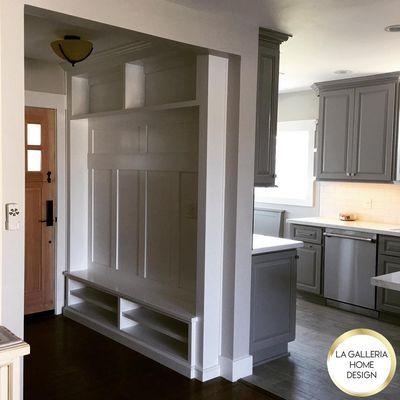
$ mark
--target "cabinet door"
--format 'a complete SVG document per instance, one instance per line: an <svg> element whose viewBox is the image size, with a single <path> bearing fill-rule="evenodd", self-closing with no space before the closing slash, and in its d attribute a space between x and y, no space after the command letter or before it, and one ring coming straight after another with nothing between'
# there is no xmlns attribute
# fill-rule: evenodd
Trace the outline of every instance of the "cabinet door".
<svg viewBox="0 0 400 400"><path fill-rule="evenodd" d="M296 294L296 274L295 251L287 251L269 254L264 254L253 256L252 269L251 319L251 337L250 350L252 354L267 348L294 340L295 336Z"/></svg>
<svg viewBox="0 0 400 400"><path fill-rule="evenodd" d="M350 174L351 166L352 140L354 113L354 89L344 89L320 93L318 133L318 144L317 148L318 156L317 179L321 179L346 180L351 179Z"/></svg>
<svg viewBox="0 0 400 400"><path fill-rule="evenodd" d="M352 167L353 178L357 180L388 181L392 180L394 132L395 87L397 85L394 83L380 85L368 86L355 89L355 110Z"/></svg>
<svg viewBox="0 0 400 400"><path fill-rule="evenodd" d="M320 245L309 244L305 243L303 248L297 250L298 259L297 260L297 288L304 291L320 295L322 293L321 289L322 253L322 249Z"/></svg>
<svg viewBox="0 0 400 400"><path fill-rule="evenodd" d="M380 311L385 311L400 314L400 292L388 289L378 288L377 294L377 309ZM379 255L378 262L378 275L388 274L400 271L400 258L393 257L384 255Z"/></svg>
<svg viewBox="0 0 400 400"><path fill-rule="evenodd" d="M255 152L255 186L259 186L264 187L273 186L275 182L275 163L276 141L277 119L278 84L279 72L279 46L272 48L260 45L259 49L258 72L257 107L256 129Z"/></svg>

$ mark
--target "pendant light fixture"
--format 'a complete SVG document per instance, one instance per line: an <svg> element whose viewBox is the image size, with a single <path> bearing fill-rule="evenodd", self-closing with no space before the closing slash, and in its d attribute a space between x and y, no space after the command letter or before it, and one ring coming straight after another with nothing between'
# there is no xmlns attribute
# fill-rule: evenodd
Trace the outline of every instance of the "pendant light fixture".
<svg viewBox="0 0 400 400"><path fill-rule="evenodd" d="M84 60L89 57L93 50L93 44L89 41L81 39L80 36L72 35L65 35L63 39L57 40L52 42L51 46L56 55L65 60L69 62L74 66L75 64Z"/></svg>

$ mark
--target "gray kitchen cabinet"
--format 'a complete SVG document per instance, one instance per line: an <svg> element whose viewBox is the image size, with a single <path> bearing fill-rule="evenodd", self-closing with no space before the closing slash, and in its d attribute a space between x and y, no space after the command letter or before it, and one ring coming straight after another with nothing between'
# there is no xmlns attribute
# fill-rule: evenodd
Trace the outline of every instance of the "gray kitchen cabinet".
<svg viewBox="0 0 400 400"><path fill-rule="evenodd" d="M293 341L295 337L296 307L296 250L285 251L266 254L253 255L252 262L251 320L250 343L250 352L253 356L253 363L256 365L288 354L288 342Z"/></svg>
<svg viewBox="0 0 400 400"><path fill-rule="evenodd" d="M353 153L352 158L353 164L352 168L353 178L359 180L386 181L391 181L393 172L393 163L394 121L396 83L378 85L356 88L355 91L355 99Z"/></svg>
<svg viewBox="0 0 400 400"><path fill-rule="evenodd" d="M297 289L318 295L322 295L322 286L323 264L322 260L323 254L323 229L320 227L301 225L291 224L290 230L292 239L296 240L300 240L304 242L304 247L297 249Z"/></svg>
<svg viewBox="0 0 400 400"><path fill-rule="evenodd" d="M258 70L257 105L256 127L255 150L255 162L254 166L255 172L255 186L266 187L275 185L275 164L277 117L278 92L279 70L279 50L280 44L288 39L289 35L267 29L260 28L259 39Z"/></svg>
<svg viewBox="0 0 400 400"><path fill-rule="evenodd" d="M396 139L398 122L396 114L399 78L399 72L372 76L317 83L313 85L318 91L320 99L318 132L317 161L317 179L324 180L369 181L378 182L392 182L395 178L395 155L393 150Z"/></svg>
<svg viewBox="0 0 400 400"><path fill-rule="evenodd" d="M343 89L341 90L335 90L320 94L318 133L317 158L318 156L317 177L320 179L344 179L349 176L351 168L352 139L354 107L354 89Z"/></svg>
<svg viewBox="0 0 400 400"><path fill-rule="evenodd" d="M299 248L297 251L297 288L301 290L319 295L323 292L321 291L322 263L322 249L321 245L305 243L303 248Z"/></svg>
<svg viewBox="0 0 400 400"><path fill-rule="evenodd" d="M380 311L384 311L393 313L400 314L400 292L388 289L378 288L377 303L377 309ZM384 255L380 255L378 259L378 275L382 275L396 272L400 271L400 258L393 257Z"/></svg>

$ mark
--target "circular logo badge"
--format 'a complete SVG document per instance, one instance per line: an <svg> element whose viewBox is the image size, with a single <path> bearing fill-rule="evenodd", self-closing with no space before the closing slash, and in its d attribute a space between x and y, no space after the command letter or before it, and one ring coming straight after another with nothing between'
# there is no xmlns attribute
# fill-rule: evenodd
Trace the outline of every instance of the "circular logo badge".
<svg viewBox="0 0 400 400"><path fill-rule="evenodd" d="M388 386L394 376L396 368L396 356L393 348L389 341L382 335L375 331L367 329L356 329L347 332L337 338L331 347L328 355L327 364L329 374L332 380L339 389L352 396L359 397L366 397L371 396L380 392Z"/></svg>

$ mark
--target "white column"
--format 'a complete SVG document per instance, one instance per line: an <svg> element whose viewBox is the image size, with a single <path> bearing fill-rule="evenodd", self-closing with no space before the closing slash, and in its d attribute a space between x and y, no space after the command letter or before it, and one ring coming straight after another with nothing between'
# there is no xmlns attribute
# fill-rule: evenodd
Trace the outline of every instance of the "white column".
<svg viewBox="0 0 400 400"><path fill-rule="evenodd" d="M199 199L198 222L198 253L196 314L199 318L196 365L196 377L203 381L219 376L220 372L219 360L221 337L221 297L223 254L225 166L226 119L227 97L228 59L216 56L205 55L198 57L197 68L197 96L200 104L199 121Z"/></svg>

